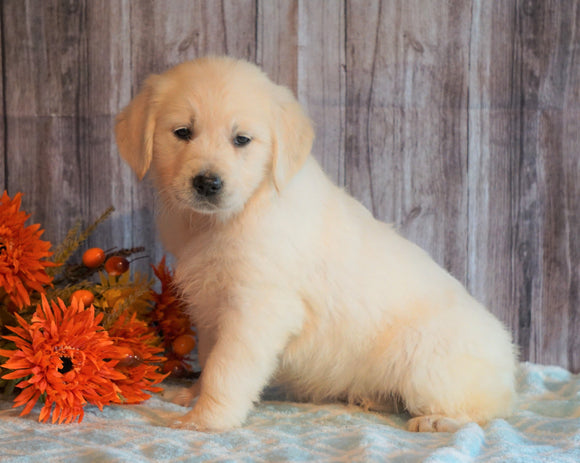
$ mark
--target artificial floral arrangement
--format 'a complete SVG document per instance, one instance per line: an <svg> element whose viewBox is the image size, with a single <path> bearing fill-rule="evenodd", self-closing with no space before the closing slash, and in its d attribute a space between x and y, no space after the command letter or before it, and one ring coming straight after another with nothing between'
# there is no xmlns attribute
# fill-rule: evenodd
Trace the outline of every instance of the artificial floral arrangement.
<svg viewBox="0 0 580 463"><path fill-rule="evenodd" d="M86 250L82 256L82 262L72 262L72 257L99 224L112 214L112 207L83 231L79 220L61 244L51 251L51 243L40 239L43 232L39 224L25 225L30 216L21 210L21 193L10 198L5 190L0 199L0 393L5 396L15 395L14 407L24 406L21 415L27 415L39 401L43 404L38 421L67 422L82 421L84 405L91 404L101 409L108 404L135 404L151 398L151 394L163 390L157 385L169 375L185 375L191 372L187 357L195 346L195 337L182 303L172 284L172 273L163 259L153 270L162 288L158 291L153 290L154 282L136 273L131 278L129 258L144 253L144 248L102 250L96 247Z"/></svg>

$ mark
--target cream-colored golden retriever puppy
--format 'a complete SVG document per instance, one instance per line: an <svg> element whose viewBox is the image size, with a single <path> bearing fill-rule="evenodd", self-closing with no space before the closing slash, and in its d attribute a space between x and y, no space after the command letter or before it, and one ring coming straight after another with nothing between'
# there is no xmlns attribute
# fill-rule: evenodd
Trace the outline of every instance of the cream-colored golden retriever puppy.
<svg viewBox="0 0 580 463"><path fill-rule="evenodd" d="M310 154L313 138L311 123L289 90L271 82L254 64L228 58L207 57L178 65L161 75L150 76L141 91L117 118L116 133L120 153L140 178L150 169L161 200L158 222L165 247L176 256L176 280L188 302L198 333L202 376L182 401L198 398L192 410L176 425L199 430L223 430L241 425L265 386L274 381L283 384L294 399L316 401L343 400L382 410L396 397L411 415L410 431L453 431L468 420L483 423L494 417L509 414L514 397L515 353L509 334L497 319L471 297L461 285L415 245L399 236L391 227L374 219L363 206L330 181Z"/></svg>

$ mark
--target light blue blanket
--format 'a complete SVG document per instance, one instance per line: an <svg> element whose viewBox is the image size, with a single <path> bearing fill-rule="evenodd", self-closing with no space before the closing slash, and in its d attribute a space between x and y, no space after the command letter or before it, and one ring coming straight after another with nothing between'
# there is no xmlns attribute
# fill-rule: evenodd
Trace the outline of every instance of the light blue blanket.
<svg viewBox="0 0 580 463"><path fill-rule="evenodd" d="M257 405L243 428L228 432L208 434L171 429L166 426L187 410L156 397L141 405L106 407L102 413L97 408L88 407L82 424L61 425L41 424L37 422L39 406L28 417L19 418L17 410L11 410L9 402L0 402L0 462L165 462L202 461L263 462L267 461L398 462L426 461L433 462L580 462L580 377L560 368L523 363L519 371L518 383L520 396L517 412L508 420L495 420L483 428L471 423L454 434L414 434L404 430L407 417L366 413L359 409L338 404L321 406L269 401Z"/></svg>

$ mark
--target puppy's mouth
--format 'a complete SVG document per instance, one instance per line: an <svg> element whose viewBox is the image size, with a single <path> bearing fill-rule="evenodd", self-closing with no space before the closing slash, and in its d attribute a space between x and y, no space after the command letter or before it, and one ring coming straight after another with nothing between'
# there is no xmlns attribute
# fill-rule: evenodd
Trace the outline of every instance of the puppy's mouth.
<svg viewBox="0 0 580 463"><path fill-rule="evenodd" d="M191 204L192 209L193 209L197 212L205 214L213 214L222 211L218 204L201 199L195 198L194 199Z"/></svg>

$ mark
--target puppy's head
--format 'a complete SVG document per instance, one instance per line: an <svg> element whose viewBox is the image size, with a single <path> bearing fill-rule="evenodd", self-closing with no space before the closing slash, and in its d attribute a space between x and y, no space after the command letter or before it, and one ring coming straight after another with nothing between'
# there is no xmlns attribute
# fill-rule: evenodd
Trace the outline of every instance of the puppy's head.
<svg viewBox="0 0 580 463"><path fill-rule="evenodd" d="M281 190L302 166L310 152L314 135L311 123L290 91L273 83L255 66L247 62L226 58L203 58L176 66L163 74L149 77L140 92L117 118L116 137L120 153L141 179L151 167L156 184L164 198L180 206L202 213L230 216L242 210L250 198L259 191L269 187Z"/></svg>

